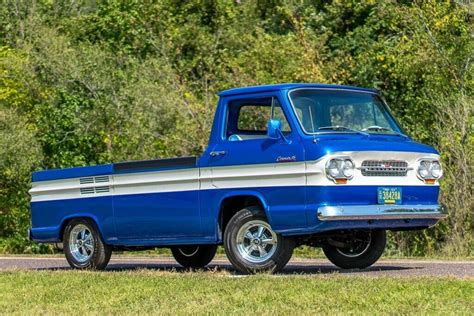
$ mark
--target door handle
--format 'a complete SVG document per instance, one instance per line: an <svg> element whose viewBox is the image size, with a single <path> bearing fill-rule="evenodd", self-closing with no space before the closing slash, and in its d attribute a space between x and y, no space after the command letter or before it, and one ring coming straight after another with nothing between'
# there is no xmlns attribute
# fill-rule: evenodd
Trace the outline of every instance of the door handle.
<svg viewBox="0 0 474 316"><path fill-rule="evenodd" d="M226 154L226 151L211 151L210 154L211 157L222 156Z"/></svg>

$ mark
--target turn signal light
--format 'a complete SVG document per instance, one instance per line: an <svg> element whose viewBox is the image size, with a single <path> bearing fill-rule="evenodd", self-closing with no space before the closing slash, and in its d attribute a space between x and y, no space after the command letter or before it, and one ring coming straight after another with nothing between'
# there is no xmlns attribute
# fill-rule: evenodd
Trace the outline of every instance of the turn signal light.
<svg viewBox="0 0 474 316"><path fill-rule="evenodd" d="M426 179L424 180L426 184L435 184L435 179Z"/></svg>
<svg viewBox="0 0 474 316"><path fill-rule="evenodd" d="M334 179L335 183L338 184L346 184L348 180L347 179L339 178L338 179Z"/></svg>

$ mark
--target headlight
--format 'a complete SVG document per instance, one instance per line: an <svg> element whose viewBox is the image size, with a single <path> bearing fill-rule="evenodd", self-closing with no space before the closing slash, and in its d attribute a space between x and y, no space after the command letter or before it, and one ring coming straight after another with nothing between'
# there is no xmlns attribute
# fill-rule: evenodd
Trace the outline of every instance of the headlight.
<svg viewBox="0 0 474 316"><path fill-rule="evenodd" d="M419 166L418 171L419 176L423 179L427 178L429 175L430 174L429 169L430 162L428 161L421 161Z"/></svg>
<svg viewBox="0 0 474 316"><path fill-rule="evenodd" d="M343 164L343 175L347 178L349 179L353 177L354 171L354 165L352 161L348 159L346 159Z"/></svg>
<svg viewBox="0 0 474 316"><path fill-rule="evenodd" d="M328 165L327 168L327 172L331 177L336 178L339 174L340 172L338 166L338 161L336 160L331 160Z"/></svg>
<svg viewBox="0 0 474 316"><path fill-rule="evenodd" d="M345 183L353 177L354 173L354 165L353 161L349 158L345 157L335 158L328 161L326 165L326 173L327 177L337 183Z"/></svg>
<svg viewBox="0 0 474 316"><path fill-rule="evenodd" d="M431 165L431 175L436 179L437 179L441 178L443 173L440 163L438 161L434 161Z"/></svg>
<svg viewBox="0 0 474 316"><path fill-rule="evenodd" d="M435 179L436 180L441 178L443 173L442 168L438 160L420 160L419 165L417 171L419 178L428 183L433 184Z"/></svg>

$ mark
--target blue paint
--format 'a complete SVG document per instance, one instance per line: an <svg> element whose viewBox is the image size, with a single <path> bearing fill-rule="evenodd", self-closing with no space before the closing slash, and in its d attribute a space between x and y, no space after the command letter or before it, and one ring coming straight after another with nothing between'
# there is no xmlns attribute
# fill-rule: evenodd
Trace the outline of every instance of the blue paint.
<svg viewBox="0 0 474 316"><path fill-rule="evenodd" d="M31 231L33 239L39 241L57 241L62 238L61 234L61 230L68 219L79 217L85 217L93 219L98 225L104 240L109 240L116 237L116 233L113 213L112 200L111 196L100 197L76 199L35 202L31 203L32 225Z"/></svg>
<svg viewBox="0 0 474 316"><path fill-rule="evenodd" d="M202 190L95 197L36 202L31 203L32 225L31 233L34 240L41 242L56 242L61 240L61 230L70 218L87 217L95 221L106 243L125 246L160 246L184 244L201 244L222 243L222 238L218 221L223 201L228 198L238 196L251 196L259 199L270 224L276 232L286 235L307 235L336 229L369 228L395 229L430 226L437 220L420 219L407 221L400 220L346 221L323 222L316 219L318 206L331 205L377 205L377 186L289 186L284 183L276 183L271 187L257 187ZM340 89L376 94L375 90L355 87L317 84L280 84L232 89L221 92L213 124L208 146L194 168L209 168L211 173L217 168L245 165L313 161L333 152L348 151L392 151L437 154L435 148L415 142L409 138L396 135L364 135L356 133L337 131L308 136L302 129L288 99L290 89L303 88ZM270 98L279 104L291 130L276 136L279 124L272 122L272 139L265 134L256 139L228 141L229 135L237 132L236 120L239 108L229 108L230 103L244 98L258 103ZM33 182L94 176L193 168L193 166L170 168L151 168L114 171L114 164L33 172ZM419 184L419 186L396 185L403 190L401 205L437 205L439 187ZM217 156L211 152L223 153Z"/></svg>
<svg viewBox="0 0 474 316"><path fill-rule="evenodd" d="M105 165L89 166L83 167L79 167L60 169L53 169L49 170L37 171L33 172L32 177L33 182L53 180L81 177L97 176L102 175L107 175L113 172L113 164L107 164Z"/></svg>
<svg viewBox="0 0 474 316"><path fill-rule="evenodd" d="M376 93L378 90L367 88L341 85L325 84L298 83L284 83L282 84L264 85L256 86L252 86L229 89L223 91L218 94L221 97L237 95L241 96L245 94L260 94L277 91L287 90L299 88L312 88L333 89L337 89L357 91L361 91L371 93Z"/></svg>
<svg viewBox="0 0 474 316"><path fill-rule="evenodd" d="M119 239L143 239L183 237L198 236L202 236L201 219L199 204L199 191L186 191L182 192L176 192L153 194L118 195L114 197L114 209L116 229L116 237Z"/></svg>
<svg viewBox="0 0 474 316"><path fill-rule="evenodd" d="M60 240L60 228L67 219L75 217L90 217L97 223L105 240L118 246L123 241L132 241L139 244L139 241L174 239L179 241L181 237L212 240L215 244L221 241L216 220L219 216L220 206L225 199L234 196L254 196L261 200L272 228L279 233L286 233L296 231L300 234L308 234L326 230L335 225L351 227L352 223L342 222L336 224L332 222L322 222L317 219L316 212L319 206L330 205L377 205L377 186L279 186L273 187L234 189L219 189L195 191L125 195L114 197L115 217L111 204L112 197L101 197L32 203L33 224L32 235L35 240L55 242ZM403 186L403 205L437 205L439 186ZM391 221L379 221L380 224L386 224ZM202 203L197 202L198 196Z"/></svg>

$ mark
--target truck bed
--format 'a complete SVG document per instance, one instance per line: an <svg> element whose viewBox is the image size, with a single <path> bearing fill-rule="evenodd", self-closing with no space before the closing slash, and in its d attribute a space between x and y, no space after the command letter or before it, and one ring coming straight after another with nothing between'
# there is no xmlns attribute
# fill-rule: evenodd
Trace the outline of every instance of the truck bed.
<svg viewBox="0 0 474 316"><path fill-rule="evenodd" d="M45 170L33 172L32 179L33 182L55 180L81 177L85 177L103 175L107 175L116 173L139 172L143 172L155 170L177 169L186 168L193 168L197 166L197 157L182 157L180 158L157 159L151 160L135 161L123 162L108 164L92 166L79 167L60 169Z"/></svg>

